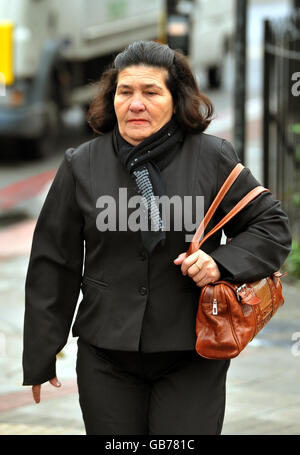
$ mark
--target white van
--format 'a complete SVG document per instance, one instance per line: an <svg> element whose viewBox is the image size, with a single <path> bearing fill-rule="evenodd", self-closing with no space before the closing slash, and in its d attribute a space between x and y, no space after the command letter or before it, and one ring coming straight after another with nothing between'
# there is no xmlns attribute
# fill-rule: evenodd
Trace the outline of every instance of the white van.
<svg viewBox="0 0 300 455"><path fill-rule="evenodd" d="M30 141L30 150L42 153L48 149L49 137L57 124L59 112L63 109L78 105L84 106L89 103L95 92L91 82L98 80L102 72L111 61L112 56L134 41L145 39L158 39L159 26L163 10L163 0L0 0L0 71L2 80L0 102L0 145L3 138L12 137Z"/></svg>
<svg viewBox="0 0 300 455"><path fill-rule="evenodd" d="M234 34L235 0L175 0L168 5L171 7L171 13L168 19L169 38L174 48L181 48L189 57L190 63L195 73L206 72L209 86L214 87L220 87L222 79L222 69L226 53L232 45L233 36Z"/></svg>

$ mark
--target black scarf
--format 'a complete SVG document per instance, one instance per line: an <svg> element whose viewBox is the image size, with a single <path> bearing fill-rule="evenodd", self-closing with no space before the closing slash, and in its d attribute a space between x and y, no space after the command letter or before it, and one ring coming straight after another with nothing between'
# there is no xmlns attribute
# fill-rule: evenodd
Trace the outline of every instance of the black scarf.
<svg viewBox="0 0 300 455"><path fill-rule="evenodd" d="M165 232L161 215L161 211L153 197L157 196L159 197L165 193L160 171L167 166L179 149L184 136L174 117L170 121L159 130L136 146L132 145L121 137L117 124L114 131L114 142L117 153L123 165L127 170L135 182L139 193L143 196L147 202L148 220L148 230L141 230L142 242L150 254L159 242L164 246L165 238Z"/></svg>

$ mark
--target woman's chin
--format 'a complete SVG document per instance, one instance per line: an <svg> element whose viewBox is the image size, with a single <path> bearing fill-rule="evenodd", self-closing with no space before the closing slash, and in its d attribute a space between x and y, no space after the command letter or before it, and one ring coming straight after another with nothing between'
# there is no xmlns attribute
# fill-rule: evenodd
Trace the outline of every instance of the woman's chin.
<svg viewBox="0 0 300 455"><path fill-rule="evenodd" d="M149 128L149 131L147 131L144 127L143 131L138 130L140 131L134 130L136 131L130 131L130 133L126 135L127 137L128 138L124 138L130 143L134 143L136 144L142 142L145 138L149 137L152 133Z"/></svg>

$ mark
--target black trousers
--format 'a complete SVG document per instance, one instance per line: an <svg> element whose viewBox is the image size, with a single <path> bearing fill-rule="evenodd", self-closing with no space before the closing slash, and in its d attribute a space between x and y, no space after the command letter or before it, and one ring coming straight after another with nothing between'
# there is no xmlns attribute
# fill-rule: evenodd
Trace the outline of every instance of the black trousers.
<svg viewBox="0 0 300 455"><path fill-rule="evenodd" d="M76 369L80 404L87 435L220 435L223 423L225 406L225 389L226 375L230 361L226 360L210 360L202 358L194 351L175 351L152 353L107 350L90 345L78 338L78 348Z"/></svg>

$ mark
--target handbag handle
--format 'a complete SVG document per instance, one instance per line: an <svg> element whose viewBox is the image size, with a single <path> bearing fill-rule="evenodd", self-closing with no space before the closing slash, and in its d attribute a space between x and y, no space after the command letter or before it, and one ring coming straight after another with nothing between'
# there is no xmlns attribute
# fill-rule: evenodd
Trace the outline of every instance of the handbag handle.
<svg viewBox="0 0 300 455"><path fill-rule="evenodd" d="M223 184L208 210L204 218L200 224L193 237L187 252L187 256L200 249L204 242L212 235L220 229L230 220L262 192L269 192L270 190L262 186L258 186L253 189L242 198L218 224L201 239L202 236L208 224L221 202L228 191L242 171L245 167L240 163L238 163L231 172Z"/></svg>

